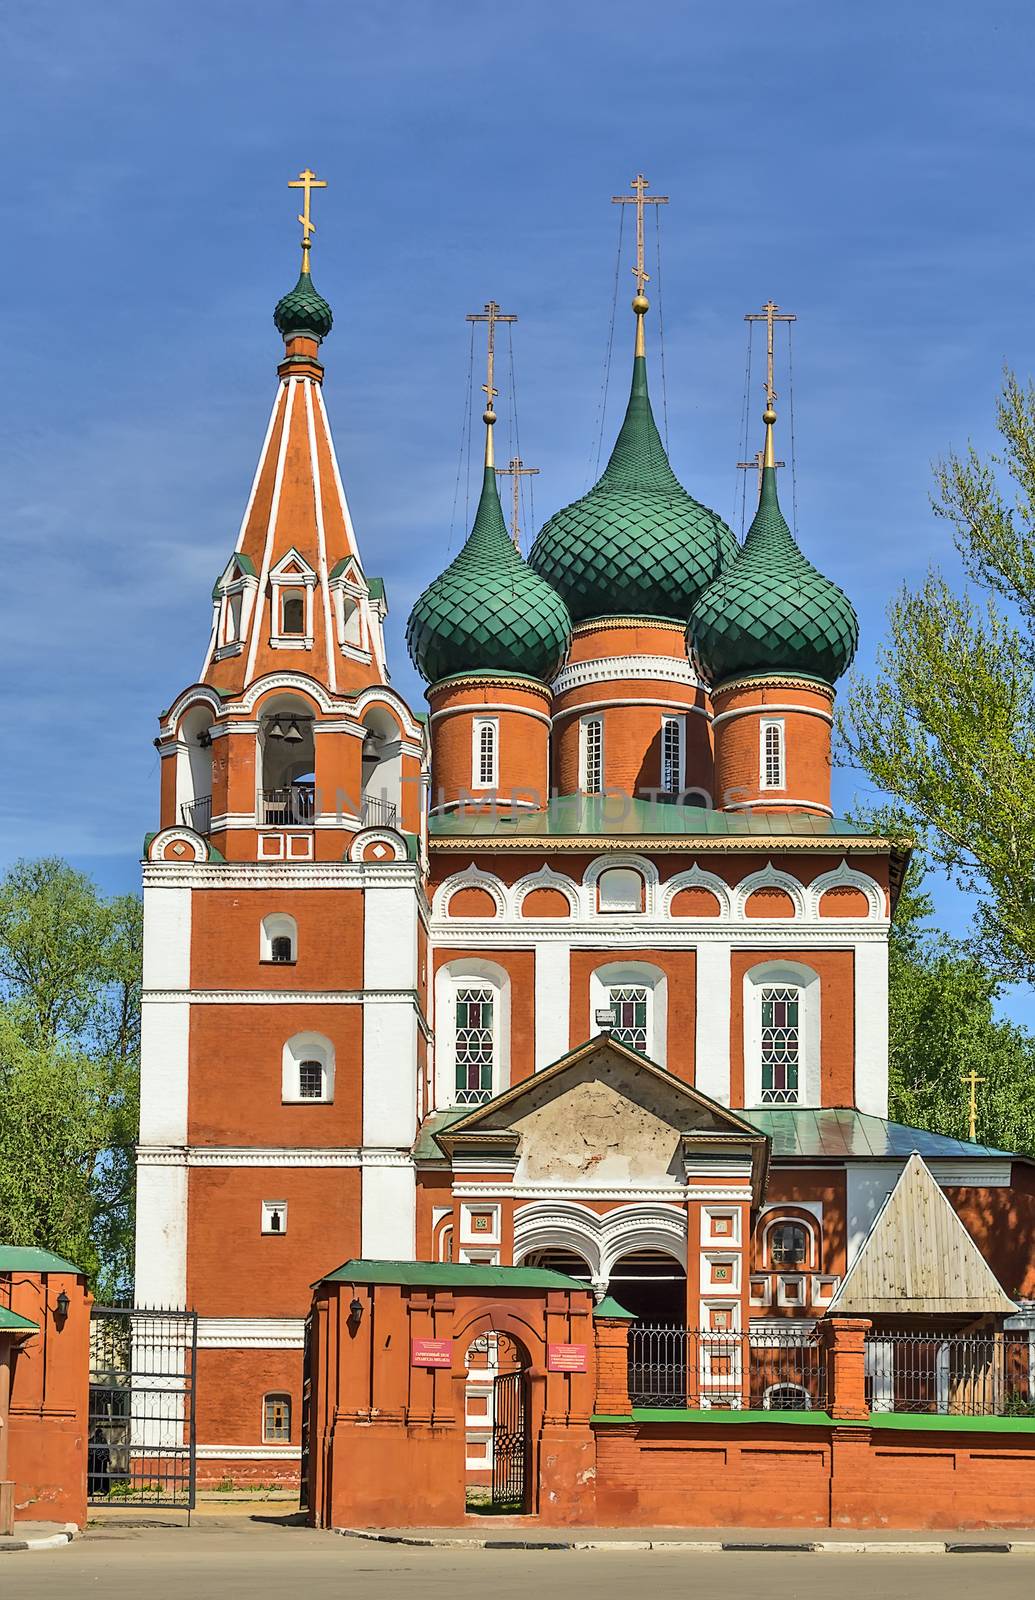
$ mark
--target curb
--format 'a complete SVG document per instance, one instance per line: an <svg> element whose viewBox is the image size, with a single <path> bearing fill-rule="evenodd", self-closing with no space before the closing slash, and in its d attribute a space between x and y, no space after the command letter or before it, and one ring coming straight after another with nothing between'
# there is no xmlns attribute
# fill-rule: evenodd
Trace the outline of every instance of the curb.
<svg viewBox="0 0 1035 1600"><path fill-rule="evenodd" d="M1035 1554L1035 1540L996 1542L928 1540L878 1541L744 1541L656 1539L572 1540L541 1540L409 1535L350 1528L333 1528L333 1532L342 1537L402 1546L459 1549L582 1551L638 1551L653 1550L705 1554L722 1552L745 1553L800 1553L897 1555L910 1554Z"/></svg>
<svg viewBox="0 0 1035 1600"><path fill-rule="evenodd" d="M78 1525L67 1524L63 1529L55 1534L26 1539L4 1536L0 1537L0 1554L15 1553L61 1548L72 1541L80 1531Z"/></svg>

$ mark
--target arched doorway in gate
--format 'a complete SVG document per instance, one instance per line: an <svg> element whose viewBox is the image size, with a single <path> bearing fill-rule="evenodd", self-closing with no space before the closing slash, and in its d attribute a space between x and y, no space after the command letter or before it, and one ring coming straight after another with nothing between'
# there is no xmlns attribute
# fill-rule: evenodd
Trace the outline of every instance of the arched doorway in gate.
<svg viewBox="0 0 1035 1600"><path fill-rule="evenodd" d="M466 1353L465 1418L466 1455L465 1492L467 1512L486 1514L520 1514L530 1510L531 1426L529 1377L530 1355L522 1343L508 1332L487 1331L471 1341Z"/></svg>

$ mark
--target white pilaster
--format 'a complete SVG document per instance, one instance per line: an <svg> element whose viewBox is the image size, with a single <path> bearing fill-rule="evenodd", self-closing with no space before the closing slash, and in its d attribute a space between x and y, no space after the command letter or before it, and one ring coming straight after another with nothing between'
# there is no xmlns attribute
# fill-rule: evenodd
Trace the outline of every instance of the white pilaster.
<svg viewBox="0 0 1035 1600"><path fill-rule="evenodd" d="M535 1041L534 1066L538 1072L564 1055L569 1048L570 980L570 946L565 942L543 942L535 946L534 967Z"/></svg>
<svg viewBox="0 0 1035 1600"><path fill-rule="evenodd" d="M724 941L701 942L696 945L696 998L695 1087L720 1104L730 1105L731 946Z"/></svg>
<svg viewBox="0 0 1035 1600"><path fill-rule="evenodd" d="M135 1264L135 1304L141 1307L174 1308L186 1306L187 1198L187 1170L186 1149L168 1151L166 1160L159 1164L137 1165Z"/></svg>
<svg viewBox="0 0 1035 1600"><path fill-rule="evenodd" d="M387 1260L413 1260L415 1256L415 1180L412 1165L380 1164L368 1157L364 1159L362 1170L362 1204L361 1247L364 1258Z"/></svg>
<svg viewBox="0 0 1035 1600"><path fill-rule="evenodd" d="M883 1118L888 1116L888 947L886 941L859 943L855 946L854 993L855 1104L860 1111Z"/></svg>
<svg viewBox="0 0 1035 1600"><path fill-rule="evenodd" d="M188 1143L187 1122L190 1006L188 1001L158 1002L145 999L141 1007L140 1143L144 1145L184 1146Z"/></svg>
<svg viewBox="0 0 1035 1600"><path fill-rule="evenodd" d="M416 1125L417 1021L413 1009L377 999L376 990L417 990L417 895L412 885L368 888L364 898L364 962L363 1079L363 1146L411 1147Z"/></svg>

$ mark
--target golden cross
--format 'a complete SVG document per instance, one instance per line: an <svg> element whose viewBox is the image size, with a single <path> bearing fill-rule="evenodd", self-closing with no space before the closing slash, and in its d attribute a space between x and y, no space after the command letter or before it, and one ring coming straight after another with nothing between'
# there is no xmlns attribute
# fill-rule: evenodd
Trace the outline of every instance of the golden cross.
<svg viewBox="0 0 1035 1600"><path fill-rule="evenodd" d="M971 1142L975 1142L976 1136L977 1108L977 1085L984 1083L986 1079L977 1075L976 1071L973 1067L968 1074L963 1075L961 1081L969 1086L969 1137Z"/></svg>
<svg viewBox="0 0 1035 1600"><path fill-rule="evenodd" d="M778 320L789 323L796 320L796 315L781 313L777 305L770 299L763 307L761 312L745 314L744 320L749 322L762 321L767 322L767 368L766 389L768 408L773 409L776 393L773 382L774 374L774 325Z"/></svg>
<svg viewBox="0 0 1035 1600"><path fill-rule="evenodd" d="M288 186L292 188L300 188L304 190L303 212L296 218L303 228L303 236L302 243L303 249L309 249L311 236L316 226L312 223L310 211L311 191L315 188L327 187L327 181L317 179L314 173L308 167L294 180L289 180Z"/></svg>
<svg viewBox="0 0 1035 1600"><path fill-rule="evenodd" d="M644 298L644 284L651 279L644 266L644 208L648 205L662 205L670 202L667 196L647 196L645 191L650 185L641 172L631 182L634 195L612 196L612 203L623 204L634 204L636 208L637 231L636 236L637 265L632 269L637 281L637 298Z"/></svg>
<svg viewBox="0 0 1035 1600"><path fill-rule="evenodd" d="M516 548L520 549L520 478L524 475L539 475L539 468L525 466L520 457L513 457L507 467L496 467L497 475L511 475L513 479L513 498L512 537Z"/></svg>
<svg viewBox="0 0 1035 1600"><path fill-rule="evenodd" d="M749 469L753 467L757 469L759 494L761 491L763 466L764 462L764 452L760 449L755 454L754 458L750 461L737 463L738 469ZM778 468L783 467L787 464L780 459L772 464Z"/></svg>
<svg viewBox="0 0 1035 1600"><path fill-rule="evenodd" d="M494 369L494 330L497 323L515 323L518 319L516 315L502 314L496 301L486 303L481 313L467 314L466 320L473 322L485 322L488 326L487 355L487 382L482 387L487 396L487 410L485 419L495 421L492 402L498 391L493 387Z"/></svg>

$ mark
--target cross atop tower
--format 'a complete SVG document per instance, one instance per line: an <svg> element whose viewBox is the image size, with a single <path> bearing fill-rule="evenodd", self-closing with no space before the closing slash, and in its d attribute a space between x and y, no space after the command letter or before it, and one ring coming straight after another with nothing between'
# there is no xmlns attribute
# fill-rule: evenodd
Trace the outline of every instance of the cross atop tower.
<svg viewBox="0 0 1035 1600"><path fill-rule="evenodd" d="M651 279L644 266L644 215L646 205L661 205L669 203L668 196L646 196L649 181L639 172L631 182L632 195L612 196L612 203L636 205L636 265L632 268L637 284L636 298L633 303L633 309L640 315L648 309L644 292L644 284ZM642 307L637 305L637 301L643 301Z"/></svg>
<svg viewBox="0 0 1035 1600"><path fill-rule="evenodd" d="M766 382L767 410L773 410L776 393L774 386L774 326L777 321L790 323L796 320L795 314L782 313L777 305L770 299L763 307L760 313L747 313L743 319L749 322L765 321L767 325L767 373Z"/></svg>
<svg viewBox="0 0 1035 1600"><path fill-rule="evenodd" d="M961 1081L969 1087L969 1138L972 1143L976 1138L977 1110L977 1086L985 1082L985 1078L977 1075L976 1070L972 1067L969 1073L963 1076Z"/></svg>
<svg viewBox="0 0 1035 1600"><path fill-rule="evenodd" d="M761 493L762 473L764 464L764 452L759 448L751 461L741 461L737 463L738 469L743 470L757 469L758 478L758 489ZM781 460L776 460L771 464L777 468L785 467L786 463Z"/></svg>
<svg viewBox="0 0 1035 1600"><path fill-rule="evenodd" d="M314 173L308 168L300 173L298 178L288 182L288 187L304 190L303 212L299 214L297 219L303 229L302 246L303 252L308 252L315 227L311 219L311 193L313 189L327 187L327 181L317 179Z"/></svg>
<svg viewBox="0 0 1035 1600"><path fill-rule="evenodd" d="M492 427L497 418L493 408L493 400L498 392L494 386L494 331L497 323L515 323L518 319L516 315L502 313L498 303L493 300L486 303L482 312L467 314L466 320L473 323L483 322L487 324L487 382L481 386L487 397L486 409L482 416L487 428L485 465L493 465Z"/></svg>
<svg viewBox="0 0 1035 1600"><path fill-rule="evenodd" d="M541 469L526 466L520 457L513 457L506 467L495 468L498 476L509 475L513 477L513 507L511 532L515 547L520 550L520 480L522 476L538 475Z"/></svg>

